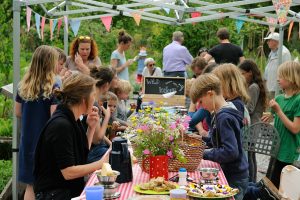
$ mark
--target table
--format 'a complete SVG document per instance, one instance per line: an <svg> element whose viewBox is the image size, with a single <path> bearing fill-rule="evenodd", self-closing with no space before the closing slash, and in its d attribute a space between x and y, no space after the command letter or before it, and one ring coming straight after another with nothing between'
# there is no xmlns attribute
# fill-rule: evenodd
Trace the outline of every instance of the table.
<svg viewBox="0 0 300 200"><path fill-rule="evenodd" d="M149 174L142 171L142 170L138 164L134 164L133 169L133 181L131 182L120 184L118 191L122 194L121 195L118 199L119 200L126 200L130 197L131 197L135 196L140 194L134 192L133 187L134 186L141 183L149 181ZM225 176L219 164L211 161L206 160L202 160L198 168L206 167L217 168L220 170L218 175L219 181L222 184L228 184ZM98 182L97 176L94 172L90 177L86 184L86 186L91 186ZM200 180L200 173L197 171L193 172L188 172L189 176L193 178L195 180ZM176 175L178 173L176 172L169 172L169 178ZM84 200L85 198L84 193L83 191L79 199ZM235 198L230 198L233 199Z"/></svg>

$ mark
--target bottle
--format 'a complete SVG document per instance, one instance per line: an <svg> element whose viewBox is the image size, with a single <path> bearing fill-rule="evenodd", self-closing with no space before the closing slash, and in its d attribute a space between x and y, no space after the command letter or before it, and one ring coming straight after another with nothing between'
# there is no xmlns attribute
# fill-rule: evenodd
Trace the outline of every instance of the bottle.
<svg viewBox="0 0 300 200"><path fill-rule="evenodd" d="M183 189L174 189L170 191L170 200L186 200L187 198L187 191Z"/></svg>
<svg viewBox="0 0 300 200"><path fill-rule="evenodd" d="M180 168L179 171L179 181L178 182L179 186L183 186L187 185L187 179L186 181L187 177L187 170L184 168Z"/></svg>

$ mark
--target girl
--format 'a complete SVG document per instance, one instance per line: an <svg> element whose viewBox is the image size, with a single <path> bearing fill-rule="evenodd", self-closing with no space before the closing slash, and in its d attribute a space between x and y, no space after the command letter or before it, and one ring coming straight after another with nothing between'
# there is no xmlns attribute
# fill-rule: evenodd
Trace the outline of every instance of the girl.
<svg viewBox="0 0 300 200"><path fill-rule="evenodd" d="M236 200L242 200L248 184L248 164L242 146L241 131L243 124L243 119L239 112L232 103L226 102L221 92L221 81L213 74L205 74L198 77L193 84L190 93L191 98L194 103L198 102L202 103L203 108L207 110L211 113L215 112L215 117L212 123L211 140L213 148L204 152L203 158L209 160L220 163L223 171L231 187L238 188L240 192L235 197Z"/></svg>
<svg viewBox="0 0 300 200"><path fill-rule="evenodd" d="M246 105L250 115L252 125L253 123L259 122L263 112L266 108L267 98L265 85L263 81L261 73L258 67L254 61L246 59L239 66L239 68L242 74L245 78L248 85L248 91L250 96L250 100ZM252 182L256 182L257 174L257 165L256 160L255 153L251 152L248 152L249 174L249 181Z"/></svg>
<svg viewBox="0 0 300 200"><path fill-rule="evenodd" d="M81 73L74 73L63 82L62 90L56 90L55 93L61 102L54 114L44 127L41 133L36 150L35 163L35 178L34 187L37 200L52 199L56 200L61 199L70 199L79 195L83 189L85 184L83 177L101 168L104 162L108 162L109 152L104 155L101 160L86 165L87 156L93 136L99 121L98 109L93 106L96 92L95 85L95 80L89 76ZM80 115L88 114L87 120L88 128L85 132L80 120Z"/></svg>
<svg viewBox="0 0 300 200"><path fill-rule="evenodd" d="M66 63L66 68L67 68L72 71L79 71L85 74L90 74L90 69L95 66L98 67L102 66L100 58L98 56L98 50L96 42L90 37L88 36L81 36L76 38L72 41L72 42L70 46L70 56L67 58Z"/></svg>
<svg viewBox="0 0 300 200"><path fill-rule="evenodd" d="M283 94L279 95L274 99L269 102L269 105L272 109L274 116L274 125L277 130L279 134L281 139L279 151L274 165L274 169L271 175L271 180L278 189L280 182L280 175L283 168L287 165L291 165L297 156L298 156L296 151L300 146L300 80L300 64L296 62L285 62L279 66L278 73L279 84L284 92ZM261 119L266 122L270 120L271 115L266 116L264 115Z"/></svg>
<svg viewBox="0 0 300 200"><path fill-rule="evenodd" d="M52 94L55 80L55 74L54 70L58 61L58 53L54 47L43 45L36 49L33 55L31 63L29 68L25 74L18 87L18 91L15 104L15 112L16 116L21 118L21 133L19 157L19 181L27 184L24 197L27 200L34 199L33 184L34 179L33 172L33 162L36 146L42 129L56 108L56 101Z"/></svg>
<svg viewBox="0 0 300 200"><path fill-rule="evenodd" d="M127 61L126 62L125 51L129 49L131 44L132 38L123 31L122 31L120 32L119 33L118 42L118 46L116 50L112 52L111 57L111 66L117 70L118 76L121 79L130 81L129 80L129 76L128 67L133 64L133 59L130 59Z"/></svg>

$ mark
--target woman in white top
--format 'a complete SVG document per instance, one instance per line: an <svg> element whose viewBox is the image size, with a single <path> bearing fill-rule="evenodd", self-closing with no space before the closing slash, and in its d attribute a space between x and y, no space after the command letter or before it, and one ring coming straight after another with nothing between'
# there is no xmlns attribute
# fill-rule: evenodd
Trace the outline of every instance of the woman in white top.
<svg viewBox="0 0 300 200"><path fill-rule="evenodd" d="M162 74L161 68L155 66L155 62L153 58L147 58L144 63L146 67L144 67L142 74L142 90L144 94L144 87L143 89L144 85L144 77L149 76L160 77L164 76Z"/></svg>

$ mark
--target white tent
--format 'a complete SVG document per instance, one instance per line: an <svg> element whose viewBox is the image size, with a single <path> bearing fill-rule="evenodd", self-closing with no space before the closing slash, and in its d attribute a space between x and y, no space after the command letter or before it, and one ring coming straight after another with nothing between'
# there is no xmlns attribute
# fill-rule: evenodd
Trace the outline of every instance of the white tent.
<svg viewBox="0 0 300 200"><path fill-rule="evenodd" d="M102 16L123 16L132 17L132 13L140 14L142 20L148 20L154 22L172 25L181 25L196 22L200 22L225 18L238 19L248 22L264 25L274 25L265 21L264 17L270 17L277 18L274 8L271 0L241 0L218 4L211 1L203 0L132 0L127 4L121 4L115 5L106 3L100 0L13 0L13 51L14 55L13 60L13 68L14 72L13 79L13 95L15 99L17 89L17 85L20 79L20 17L21 7L39 5L45 13L43 15L51 18L55 18L67 15L69 19L85 20L98 18ZM13 131L13 199L18 199L17 195L18 191L16 178L18 173L17 165L18 161L18 133L20 124L14 116ZM285 24L280 25L276 23L275 27L279 28L280 36L280 47L279 52L282 52L283 36L284 27L292 20L300 23L299 15L290 10L288 20ZM64 38L65 52L68 52L68 32L65 30ZM171 17L165 12L156 12L162 10L171 10L175 12L175 17ZM201 12L201 17L192 18L186 13ZM293 0L291 7L300 6L300 0ZM269 6L260 7L256 6L260 3L267 3ZM279 56L279 61L281 64L281 56ZM50 7L52 9L46 9ZM248 16L246 19L244 16Z"/></svg>

